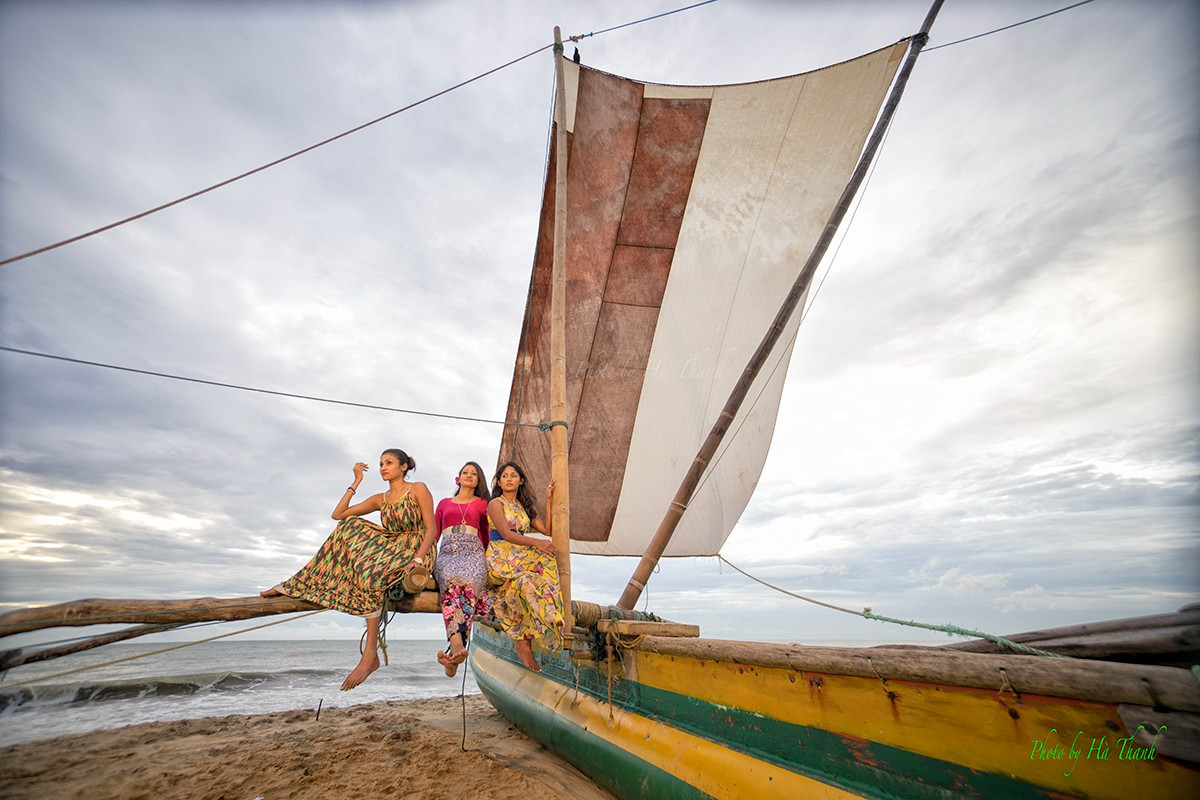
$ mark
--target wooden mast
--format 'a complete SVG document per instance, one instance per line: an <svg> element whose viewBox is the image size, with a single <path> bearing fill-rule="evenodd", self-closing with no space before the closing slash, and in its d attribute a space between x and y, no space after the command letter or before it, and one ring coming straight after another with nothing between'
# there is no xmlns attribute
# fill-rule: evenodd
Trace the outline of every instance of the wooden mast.
<svg viewBox="0 0 1200 800"><path fill-rule="evenodd" d="M928 38L928 32L944 0L934 0L918 34L913 39L911 47L859 161L806 264L796 279L763 339L749 361L678 489L663 519L617 603L623 610L633 608L673 534L700 480L748 394L752 384L784 330L788 320L800 302L868 170L893 115L918 55Z"/></svg>
<svg viewBox="0 0 1200 800"><path fill-rule="evenodd" d="M565 113L566 101L563 46L559 26L554 26L556 78L555 124L556 130L555 205L551 300L551 329L550 342L551 364L551 473L555 486L550 514L564 609L564 639L569 646L573 627L571 595L568 452L568 432L567 428L565 318L566 296L567 137Z"/></svg>

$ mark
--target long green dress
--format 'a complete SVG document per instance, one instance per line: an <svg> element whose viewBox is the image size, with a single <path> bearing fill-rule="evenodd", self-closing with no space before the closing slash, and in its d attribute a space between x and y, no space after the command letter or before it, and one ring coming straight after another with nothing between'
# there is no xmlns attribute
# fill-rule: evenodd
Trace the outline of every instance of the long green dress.
<svg viewBox="0 0 1200 800"><path fill-rule="evenodd" d="M410 490L394 503L385 498L380 511L382 527L355 515L341 520L307 565L277 587L285 595L358 616L376 616L382 612L386 590L400 579L404 571L413 560L424 536L425 528L419 504ZM434 552L430 549L427 566L432 569Z"/></svg>

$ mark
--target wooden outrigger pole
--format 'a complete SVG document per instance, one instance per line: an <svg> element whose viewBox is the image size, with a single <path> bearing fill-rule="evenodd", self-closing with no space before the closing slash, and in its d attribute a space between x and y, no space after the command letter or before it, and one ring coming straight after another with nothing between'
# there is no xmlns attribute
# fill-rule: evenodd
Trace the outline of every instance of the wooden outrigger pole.
<svg viewBox="0 0 1200 800"><path fill-rule="evenodd" d="M551 365L551 473L555 486L550 515L564 610L564 639L569 647L572 636L573 620L571 597L568 450L568 432L567 428L565 320L566 294L567 138L565 112L566 96L563 60L564 56L560 27L554 26L556 79L555 123L556 127L555 206L551 297L551 328L550 343Z"/></svg>
<svg viewBox="0 0 1200 800"><path fill-rule="evenodd" d="M808 289L817 269L869 168L880 145L913 68L943 1L935 0L915 38L855 170L843 191L817 243L782 304L770 327L746 366L706 439L702 445L617 604L618 608L633 609L655 567L666 548L704 473L733 422L754 381L786 327L788 321Z"/></svg>

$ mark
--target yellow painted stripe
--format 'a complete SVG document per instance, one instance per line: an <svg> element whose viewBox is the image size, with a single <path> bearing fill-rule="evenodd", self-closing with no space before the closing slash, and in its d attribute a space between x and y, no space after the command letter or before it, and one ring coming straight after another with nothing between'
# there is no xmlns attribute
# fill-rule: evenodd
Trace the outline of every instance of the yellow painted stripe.
<svg viewBox="0 0 1200 800"><path fill-rule="evenodd" d="M564 719L611 744L629 752L711 796L723 800L737 800L749 797L793 800L800 797L821 800L849 800L863 797L770 764L618 708L612 708L581 692L525 670L494 656L481 647L474 647L474 668L486 672L532 701L552 709Z"/></svg>
<svg viewBox="0 0 1200 800"><path fill-rule="evenodd" d="M824 730L967 766L971 769L1009 776L1056 792L1091 797L1148 797L1190 800L1200 795L1200 772L1159 756L1152 760L1121 760L1118 739L1127 735L1114 705L1032 695L1017 695L1007 690L992 691L820 673L760 667L641 651L627 651L626 672L644 685L722 706L735 707L781 721ZM1038 758L1035 749L1037 740L1045 741L1045 753L1060 745L1062 752L1057 758ZM1108 743L1107 758L1100 758L1101 750L1091 749L1094 740ZM1078 759L1071 759L1071 744L1079 751Z"/></svg>

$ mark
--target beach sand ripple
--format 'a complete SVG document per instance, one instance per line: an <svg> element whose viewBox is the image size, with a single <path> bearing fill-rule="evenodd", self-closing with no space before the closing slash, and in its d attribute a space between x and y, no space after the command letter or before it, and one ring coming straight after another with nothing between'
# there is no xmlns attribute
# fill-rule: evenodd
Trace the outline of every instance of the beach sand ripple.
<svg viewBox="0 0 1200 800"><path fill-rule="evenodd" d="M387 797L417 800L518 797L524 800L559 800L563 797L609 800L613 797L502 718L482 695L466 696L466 752L462 752L463 700L458 697L377 703L322 710L319 719L313 710L144 724L0 749L0 796L8 800L60 798L174 800L208 798L230 800Z"/></svg>

